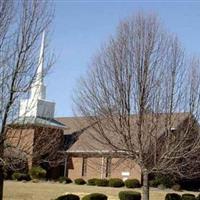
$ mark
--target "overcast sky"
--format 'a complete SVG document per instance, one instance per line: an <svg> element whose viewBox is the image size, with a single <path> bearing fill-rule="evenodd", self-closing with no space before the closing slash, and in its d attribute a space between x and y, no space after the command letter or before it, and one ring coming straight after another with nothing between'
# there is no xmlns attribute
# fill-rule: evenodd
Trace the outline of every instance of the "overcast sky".
<svg viewBox="0 0 200 200"><path fill-rule="evenodd" d="M56 63L45 81L47 88L47 100L53 100L56 104L56 116L73 116L72 107L72 99L73 89L75 88L78 78L85 73L92 57L98 49L115 31L119 21L139 11L154 12L159 15L166 28L172 32L177 34L187 52L200 56L200 2L194 1L170 1L79 1L55 0L55 18L52 28L53 30L51 47L56 55Z"/></svg>

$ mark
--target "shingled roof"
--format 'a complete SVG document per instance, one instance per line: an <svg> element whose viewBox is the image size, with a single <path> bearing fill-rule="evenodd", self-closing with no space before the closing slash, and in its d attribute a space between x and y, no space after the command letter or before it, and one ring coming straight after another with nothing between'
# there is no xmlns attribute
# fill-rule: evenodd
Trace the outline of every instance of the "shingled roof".
<svg viewBox="0 0 200 200"><path fill-rule="evenodd" d="M89 152L87 153L97 152L101 153L112 152L113 150L111 147L104 142L104 138L97 133L94 129L94 125L89 124L89 123L85 117L65 117L61 118L56 118L56 120L67 126L65 127L70 127L65 129L65 135L71 135L71 136L75 135L76 139L72 141L72 142L68 147L67 152L72 153ZM172 118L172 128L175 129L179 126L190 116L189 113L176 113L171 116ZM167 115L165 114L160 114L156 121L152 122L153 121L149 120L148 124L154 123L158 123L156 127L160 130L156 134L162 135L165 130L165 122ZM132 115L131 120L131 127L134 135L134 132L137 126L136 124L137 122L137 115ZM109 127L108 127L106 127L107 134L109 134L112 139L116 141L120 140L119 135L111 131L109 133ZM109 126L108 120L105 124L105 127L108 123L108 126Z"/></svg>

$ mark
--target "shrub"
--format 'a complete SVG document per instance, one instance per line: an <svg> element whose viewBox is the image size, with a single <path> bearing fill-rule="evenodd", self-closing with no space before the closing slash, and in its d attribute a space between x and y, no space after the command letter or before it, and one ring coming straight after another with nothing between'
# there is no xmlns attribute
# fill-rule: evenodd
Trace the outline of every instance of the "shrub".
<svg viewBox="0 0 200 200"><path fill-rule="evenodd" d="M119 192L119 196L118 194L120 200L141 200L141 194L139 192L129 191L123 191Z"/></svg>
<svg viewBox="0 0 200 200"><path fill-rule="evenodd" d="M178 184L176 184L172 186L172 189L175 191L181 191L181 186Z"/></svg>
<svg viewBox="0 0 200 200"><path fill-rule="evenodd" d="M196 200L196 199L195 195L191 194L183 194L182 196L182 200Z"/></svg>
<svg viewBox="0 0 200 200"><path fill-rule="evenodd" d="M158 189L162 190L166 189L166 186L162 184L160 184L159 186L158 184Z"/></svg>
<svg viewBox="0 0 200 200"><path fill-rule="evenodd" d="M108 185L111 187L123 187L124 185L124 183L122 179L118 178L111 178L109 181Z"/></svg>
<svg viewBox="0 0 200 200"><path fill-rule="evenodd" d="M87 182L87 185L94 186L96 185L96 182L97 178L91 178L93 179L89 179Z"/></svg>
<svg viewBox="0 0 200 200"><path fill-rule="evenodd" d="M95 184L98 186L104 186L102 187L108 186L108 180L106 179L96 179Z"/></svg>
<svg viewBox="0 0 200 200"><path fill-rule="evenodd" d="M64 183L65 181L65 177L59 177L58 181L61 183Z"/></svg>
<svg viewBox="0 0 200 200"><path fill-rule="evenodd" d="M70 178L66 177L65 178L65 183L67 184L72 183L72 180Z"/></svg>
<svg viewBox="0 0 200 200"><path fill-rule="evenodd" d="M82 200L107 200L107 196L105 194L97 193L92 193L88 195L87 195L82 198Z"/></svg>
<svg viewBox="0 0 200 200"><path fill-rule="evenodd" d="M66 177L59 177L58 181L61 183L67 183L65 184L72 183L72 180L70 178Z"/></svg>
<svg viewBox="0 0 200 200"><path fill-rule="evenodd" d="M17 172L14 172L12 175L12 179L14 180L18 180L19 176L20 178L21 173Z"/></svg>
<svg viewBox="0 0 200 200"><path fill-rule="evenodd" d="M64 195L60 196L54 200L80 200L79 196L72 194L66 194L68 195Z"/></svg>
<svg viewBox="0 0 200 200"><path fill-rule="evenodd" d="M9 179L9 173L7 169L5 167L3 171L4 179L7 180ZM12 177L11 176L11 178L12 178Z"/></svg>
<svg viewBox="0 0 200 200"><path fill-rule="evenodd" d="M186 190L195 191L199 191L200 185L200 179L194 179L190 180L180 180L179 183L180 184L182 189Z"/></svg>
<svg viewBox="0 0 200 200"><path fill-rule="evenodd" d="M172 176L168 175L168 176L161 175L157 175L153 181L153 182L151 181L150 183L154 185L151 187L158 187L159 185L163 185L167 188L171 188L175 183L175 182Z"/></svg>
<svg viewBox="0 0 200 200"><path fill-rule="evenodd" d="M29 175L17 172L15 172L12 174L12 178L13 180L22 181L22 180L29 181L31 180Z"/></svg>
<svg viewBox="0 0 200 200"><path fill-rule="evenodd" d="M135 179L127 179L124 183L127 188L137 188L141 186L139 180Z"/></svg>
<svg viewBox="0 0 200 200"><path fill-rule="evenodd" d="M81 178L78 178L74 180L74 183L78 185L82 185L86 184L85 180Z"/></svg>
<svg viewBox="0 0 200 200"><path fill-rule="evenodd" d="M46 170L39 166L37 167L33 167L29 170L29 174L32 179L44 179L46 175Z"/></svg>
<svg viewBox="0 0 200 200"><path fill-rule="evenodd" d="M38 179L32 179L32 182L35 183L39 183L41 181Z"/></svg>
<svg viewBox="0 0 200 200"><path fill-rule="evenodd" d="M169 193L165 196L165 200L181 200L181 196L179 194L173 193Z"/></svg>
<svg viewBox="0 0 200 200"><path fill-rule="evenodd" d="M158 187L159 184L160 186L160 181L157 179L153 179L155 180L150 180L149 182L149 186L152 187Z"/></svg>

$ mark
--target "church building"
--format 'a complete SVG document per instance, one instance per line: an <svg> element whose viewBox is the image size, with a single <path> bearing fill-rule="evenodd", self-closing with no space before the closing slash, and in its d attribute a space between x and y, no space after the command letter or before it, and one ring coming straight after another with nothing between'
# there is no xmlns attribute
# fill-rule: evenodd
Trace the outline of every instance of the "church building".
<svg viewBox="0 0 200 200"><path fill-rule="evenodd" d="M47 170L47 179L56 179L61 176L67 176L72 179L83 177L84 179L95 178L120 178L124 179L131 178L136 178L141 180L141 169L135 162L129 159L121 152L113 152L111 149L96 141L94 139L88 132L91 126L84 117L54 117L55 107L55 103L47 100L46 97L46 88L43 81L44 59L44 51L45 35L43 34L36 77L32 84L29 98L21 100L19 114L18 118L12 123L7 126L7 143L11 146L22 152L23 158L27 163L29 169L33 166L41 166ZM178 115L175 122L176 128L189 116L183 113Z"/></svg>

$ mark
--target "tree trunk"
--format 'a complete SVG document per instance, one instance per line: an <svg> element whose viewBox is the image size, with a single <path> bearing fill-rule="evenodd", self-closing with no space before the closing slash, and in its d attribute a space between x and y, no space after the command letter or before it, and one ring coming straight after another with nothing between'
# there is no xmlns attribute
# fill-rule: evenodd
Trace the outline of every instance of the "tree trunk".
<svg viewBox="0 0 200 200"><path fill-rule="evenodd" d="M4 179L3 166L0 166L0 200L4 199L3 198L3 187Z"/></svg>
<svg viewBox="0 0 200 200"><path fill-rule="evenodd" d="M3 190L4 176L4 170L3 163L1 160L0 167L0 200L3 200ZM3 161L4 150L4 146L2 141L0 144L0 157Z"/></svg>
<svg viewBox="0 0 200 200"><path fill-rule="evenodd" d="M149 200L149 188L148 175L148 171L145 169L143 172L143 200Z"/></svg>

